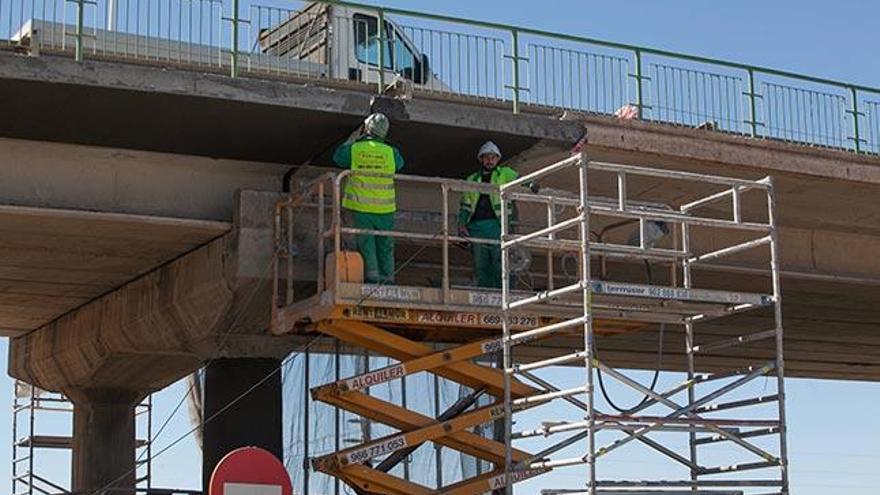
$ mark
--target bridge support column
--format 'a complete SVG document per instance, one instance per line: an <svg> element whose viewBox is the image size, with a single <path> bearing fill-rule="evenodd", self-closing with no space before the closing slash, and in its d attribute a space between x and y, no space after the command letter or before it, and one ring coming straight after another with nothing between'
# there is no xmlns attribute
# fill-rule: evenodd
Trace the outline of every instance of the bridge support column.
<svg viewBox="0 0 880 495"><path fill-rule="evenodd" d="M281 362L278 358L224 358L211 361L206 368L205 374L203 415L206 421L203 438L203 488L206 495L211 474L218 462L232 450L245 446L256 446L269 451L283 461L282 432L282 400L281 373L277 370ZM234 401L254 387L246 396L229 406Z"/></svg>
<svg viewBox="0 0 880 495"><path fill-rule="evenodd" d="M123 390L86 390L64 391L74 404L72 460L72 487L74 492L89 493L110 486L123 489L134 488L135 482L135 406L142 398L144 394L135 391Z"/></svg>

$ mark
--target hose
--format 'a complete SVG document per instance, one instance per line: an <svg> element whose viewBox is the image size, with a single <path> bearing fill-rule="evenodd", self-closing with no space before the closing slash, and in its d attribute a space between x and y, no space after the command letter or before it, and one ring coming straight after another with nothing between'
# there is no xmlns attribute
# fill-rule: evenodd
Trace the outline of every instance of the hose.
<svg viewBox="0 0 880 495"><path fill-rule="evenodd" d="M597 377L600 390L603 397L610 407L619 413L624 415L628 415L641 409L651 398L650 394L645 393L640 401L632 407L626 408L621 407L613 401L605 386L602 370L597 367ZM652 393L656 391L656 386L659 380L660 371L662 367L664 335L665 333L665 323L661 323L659 329L657 361L656 367L649 386L647 387ZM626 225L631 222L618 222L620 223L610 225L598 233L590 232L601 242L606 231L622 226ZM650 262L648 260L644 260L647 284L652 286L653 278ZM592 348L593 355L598 359L598 351L594 342Z"/></svg>

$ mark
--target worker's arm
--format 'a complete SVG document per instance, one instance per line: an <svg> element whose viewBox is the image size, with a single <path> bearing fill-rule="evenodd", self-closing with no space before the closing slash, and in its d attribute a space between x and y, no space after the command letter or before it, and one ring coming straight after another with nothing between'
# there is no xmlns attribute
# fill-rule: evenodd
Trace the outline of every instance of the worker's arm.
<svg viewBox="0 0 880 495"><path fill-rule="evenodd" d="M516 201L511 201L510 205L511 205L509 216L509 222L510 232L513 233L515 232L515 228L518 224L519 219L518 216L518 210ZM513 175L511 181L518 179L519 175L517 171L511 168Z"/></svg>
<svg viewBox="0 0 880 495"><path fill-rule="evenodd" d="M392 147L394 151L395 170L398 172L404 167L404 160L400 152L396 147Z"/></svg>
<svg viewBox="0 0 880 495"><path fill-rule="evenodd" d="M339 146L335 151L333 156L333 160L336 165L343 168L351 168L351 153L352 143L346 142Z"/></svg>

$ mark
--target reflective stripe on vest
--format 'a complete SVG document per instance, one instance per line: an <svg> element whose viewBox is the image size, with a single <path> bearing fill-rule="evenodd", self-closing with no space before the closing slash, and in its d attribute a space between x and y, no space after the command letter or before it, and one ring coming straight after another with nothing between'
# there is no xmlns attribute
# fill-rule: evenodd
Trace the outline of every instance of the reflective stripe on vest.
<svg viewBox="0 0 880 495"><path fill-rule="evenodd" d="M351 148L351 174L346 181L343 198L343 207L358 212L379 214L392 213L396 210L394 175L396 168L393 147L377 141L365 140L354 143ZM379 175L364 175L357 172L366 172Z"/></svg>
<svg viewBox="0 0 880 495"><path fill-rule="evenodd" d="M496 166L490 177L490 182L495 185L501 185L513 181L518 177L518 173L510 167L502 166ZM467 191L462 194L461 201L461 207L468 212L468 222L475 212L476 206L479 199L480 193L476 191ZM501 207L500 194L492 192L489 196L493 211L499 220ZM480 183L482 176L481 172L475 172L466 178L467 181Z"/></svg>

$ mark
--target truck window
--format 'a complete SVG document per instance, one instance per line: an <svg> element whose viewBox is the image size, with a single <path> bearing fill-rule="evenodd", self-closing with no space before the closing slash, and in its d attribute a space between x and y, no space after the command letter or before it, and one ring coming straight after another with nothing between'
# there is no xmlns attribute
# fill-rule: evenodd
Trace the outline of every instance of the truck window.
<svg viewBox="0 0 880 495"><path fill-rule="evenodd" d="M416 63L415 55L404 40L403 34L398 29L394 28L392 30L392 62L395 71L402 72L408 69L408 70L412 71Z"/></svg>
<svg viewBox="0 0 880 495"><path fill-rule="evenodd" d="M353 15L353 25L355 45L355 53L356 59L360 62L375 66L378 65L377 21L376 17L359 14ZM393 69L393 62L389 43L383 43L384 57L384 67L387 69ZM388 24L386 20L385 25L385 38L388 39Z"/></svg>
<svg viewBox="0 0 880 495"><path fill-rule="evenodd" d="M385 38L390 41L383 44L384 54L384 68L400 72L408 70L411 74L418 62L413 52L405 40L405 36L392 23L385 21ZM355 45L355 54L358 61L374 66L378 65L378 52L376 28L378 20L374 17L356 13L353 17L353 22Z"/></svg>

